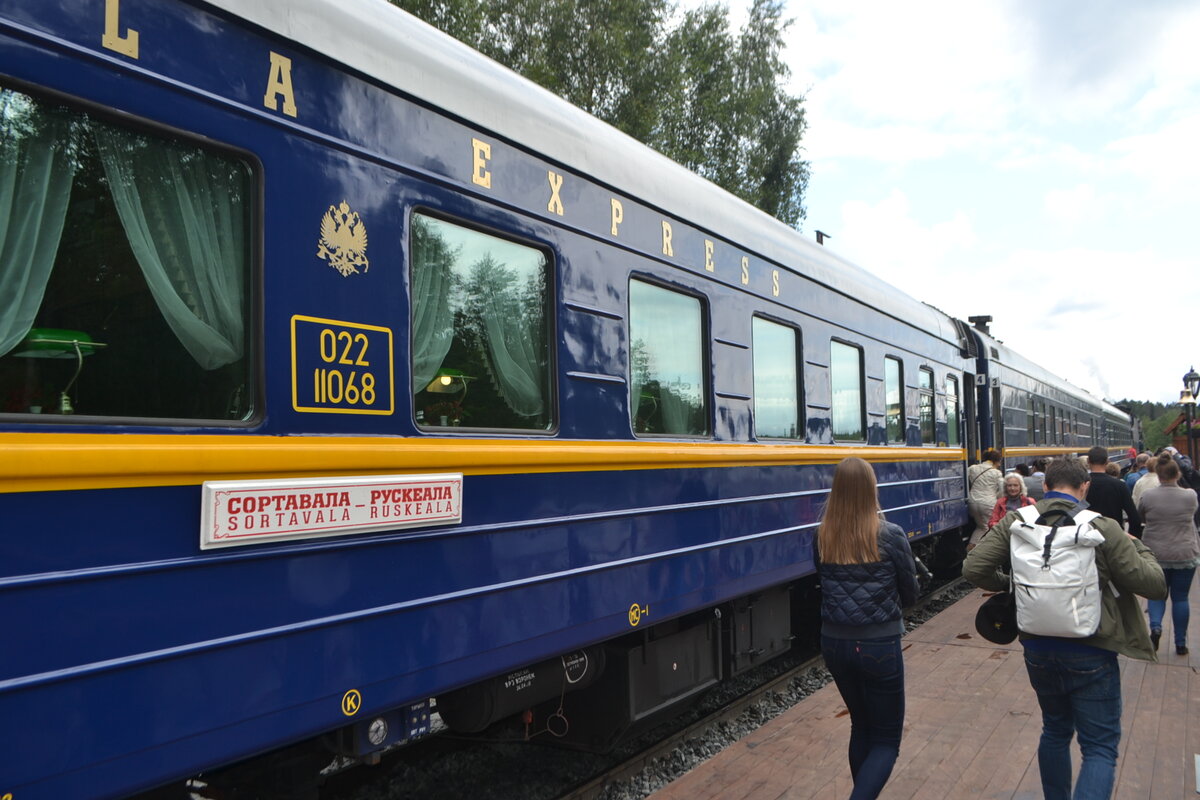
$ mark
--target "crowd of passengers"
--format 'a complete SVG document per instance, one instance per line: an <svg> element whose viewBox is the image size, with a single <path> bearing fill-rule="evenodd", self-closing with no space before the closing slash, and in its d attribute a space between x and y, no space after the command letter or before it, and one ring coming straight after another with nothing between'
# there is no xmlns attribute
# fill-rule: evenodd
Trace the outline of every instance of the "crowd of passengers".
<svg viewBox="0 0 1200 800"><path fill-rule="evenodd" d="M983 461L968 468L968 504L974 525L962 573L970 582L993 593L1011 590L1010 531L1024 506L1036 506L1039 523L1055 515L1074 517L1083 508L1097 515L1086 524L1100 536L1095 556L1100 586L1100 622L1094 633L1078 639L1020 633L1026 668L1043 716L1037 759L1044 797L1050 800L1091 800L1111 797L1121 732L1121 680L1117 654L1156 662L1169 599L1176 655L1187 656L1188 592L1200 560L1200 475L1188 458L1169 446L1156 454L1130 452L1131 465L1123 472L1103 447L1094 447L1083 457L1073 456L1016 465L1006 474L999 451L985 450ZM851 800L876 798L887 782L899 752L905 704L901 609L916 599L916 566L902 529L882 519L871 465L850 457L839 464L817 538L822 592L822 653L852 718L848 759L854 783ZM1077 738L1082 752L1079 774L1072 776L1071 741Z"/></svg>
<svg viewBox="0 0 1200 800"><path fill-rule="evenodd" d="M1085 507L1117 522L1127 533L1141 540L1153 552L1164 571L1169 586L1177 654L1187 654L1188 591L1200 560L1200 537L1196 534L1200 521L1200 474L1189 457L1168 446L1155 453L1130 451L1131 462L1123 469L1110 459L1104 447L1094 447L1078 460L1089 476L1084 501ZM969 506L974 526L967 548L973 550L983 536L1011 511L1043 500L1046 459L1037 459L1031 464L1018 464L1004 471L1001 453L991 448L983 453L983 461L968 468ZM1147 602L1153 649L1158 649L1166 603L1152 600Z"/></svg>

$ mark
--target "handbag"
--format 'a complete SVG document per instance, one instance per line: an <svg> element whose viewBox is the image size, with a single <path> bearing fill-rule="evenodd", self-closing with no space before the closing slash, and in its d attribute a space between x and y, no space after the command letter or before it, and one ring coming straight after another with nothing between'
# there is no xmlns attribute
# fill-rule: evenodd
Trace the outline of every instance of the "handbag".
<svg viewBox="0 0 1200 800"><path fill-rule="evenodd" d="M984 639L997 644L1009 644L1016 639L1019 631L1017 627L1015 597L1011 591L1003 591L992 595L983 602L977 611L975 619L976 630Z"/></svg>

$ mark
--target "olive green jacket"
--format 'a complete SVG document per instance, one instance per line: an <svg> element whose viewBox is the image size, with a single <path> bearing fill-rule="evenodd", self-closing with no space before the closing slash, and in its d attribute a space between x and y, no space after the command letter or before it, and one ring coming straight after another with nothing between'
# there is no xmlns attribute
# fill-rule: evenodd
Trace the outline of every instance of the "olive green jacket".
<svg viewBox="0 0 1200 800"><path fill-rule="evenodd" d="M1104 535L1104 542L1098 547L1096 560L1102 592L1102 610L1100 628L1093 636L1076 640L1080 643L1149 661L1157 661L1156 655L1151 646L1146 618L1135 595L1158 600L1167 599L1167 589L1164 574L1152 552L1138 540L1129 537L1114 520L1099 516L1092 525ZM1018 517L1017 512L1010 512L986 534L964 560L962 576L980 588L991 591L1009 590L1010 548L1010 527ZM1070 511L1076 504L1061 498L1040 501L1035 505L1041 514L1056 507ZM1038 638L1031 634L1020 633L1021 639Z"/></svg>

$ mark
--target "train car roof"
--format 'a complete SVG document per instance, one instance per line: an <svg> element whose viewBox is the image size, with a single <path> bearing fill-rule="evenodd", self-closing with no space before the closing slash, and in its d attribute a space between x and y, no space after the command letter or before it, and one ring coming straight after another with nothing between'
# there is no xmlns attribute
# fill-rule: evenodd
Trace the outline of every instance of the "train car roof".
<svg viewBox="0 0 1200 800"><path fill-rule="evenodd" d="M988 359L1028 376L1047 385L1052 386L1080 400L1100 406L1103 411L1126 418L1130 415L1118 407L1063 379L1034 363L986 333L976 330L986 347L996 352L998 356Z"/></svg>
<svg viewBox="0 0 1200 800"><path fill-rule="evenodd" d="M869 305L901 321L957 343L953 322L944 314L812 242L798 232L646 146L384 0L287 0L281 3L258 0L202 0L211 5L282 36L372 78L640 200Z"/></svg>

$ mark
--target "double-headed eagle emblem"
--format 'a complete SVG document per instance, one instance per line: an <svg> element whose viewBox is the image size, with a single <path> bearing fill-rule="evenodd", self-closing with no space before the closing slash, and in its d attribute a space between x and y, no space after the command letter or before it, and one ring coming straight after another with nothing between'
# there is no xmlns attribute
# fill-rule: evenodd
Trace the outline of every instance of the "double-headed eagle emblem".
<svg viewBox="0 0 1200 800"><path fill-rule="evenodd" d="M345 277L359 272L359 266L364 274L369 268L369 262L365 255L367 244L367 233L358 213L352 211L346 201L342 201L337 207L331 205L322 220L320 240L317 255Z"/></svg>

